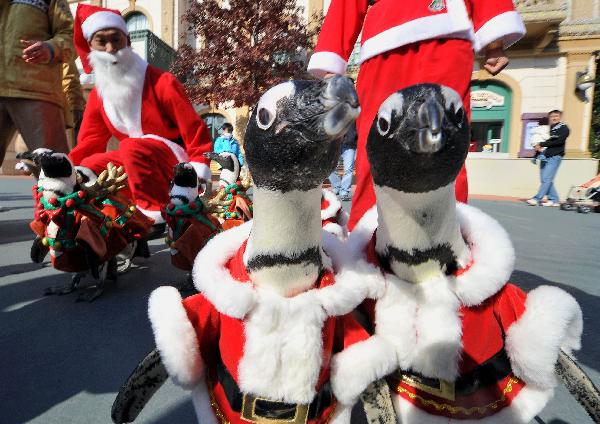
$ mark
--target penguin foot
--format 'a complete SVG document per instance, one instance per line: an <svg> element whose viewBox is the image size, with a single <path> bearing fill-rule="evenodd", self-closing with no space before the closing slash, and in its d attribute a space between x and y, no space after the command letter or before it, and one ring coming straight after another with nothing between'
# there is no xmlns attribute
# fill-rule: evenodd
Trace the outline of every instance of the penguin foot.
<svg viewBox="0 0 600 424"><path fill-rule="evenodd" d="M45 246L42 242L42 238L38 236L34 239L31 248L30 253L30 257L33 263L42 263L49 251L49 247Z"/></svg>
<svg viewBox="0 0 600 424"><path fill-rule="evenodd" d="M65 286L52 286L45 289L44 294L45 296L52 295L63 295L68 294L74 291L80 283L81 279L85 274L83 273L75 273L72 278L70 284Z"/></svg>

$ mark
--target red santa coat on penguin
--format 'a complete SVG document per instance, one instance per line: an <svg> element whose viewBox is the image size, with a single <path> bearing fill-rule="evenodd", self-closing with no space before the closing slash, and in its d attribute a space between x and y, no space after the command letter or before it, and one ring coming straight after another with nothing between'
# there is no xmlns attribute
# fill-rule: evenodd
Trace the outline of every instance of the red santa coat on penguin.
<svg viewBox="0 0 600 424"><path fill-rule="evenodd" d="M192 390L192 397L198 421L203 424L262 422L274 408L285 415L285 422L318 424L333 423L349 423L351 405L338 404L335 390L331 389L337 373L331 369L332 356L368 336L364 330L348 313L366 297L376 297L384 286L376 279L367 280L352 270L334 275L331 269L325 271L312 289L289 298L282 297L269 290L254 286L250 280L243 257L252 225L252 221L215 236L199 254L195 261L194 282L201 294L182 299L175 287L160 287L150 296L149 313L157 346L167 371L177 384ZM343 249L335 238L323 231L324 250L327 257L326 262L340 264L343 260Z"/></svg>
<svg viewBox="0 0 600 424"><path fill-rule="evenodd" d="M507 234L495 220L473 207L459 204L457 210L463 237L469 244L472 256L471 263L451 275L415 284L404 281L389 272L382 273L375 247L375 232L377 225L377 210L373 208L367 212L351 234L348 242L356 258L367 258L374 266L373 271L386 281L386 292L376 303L367 305L376 327L375 335L365 342L356 344L336 358L336 366L345 388L337 388L339 398L347 403L356 398L369 382L358 376L353 377L353 369L358 361L370 365L371 376L386 376L399 422L410 424L485 423L528 423L540 412L552 397L556 380L554 369L560 348L568 354L579 349L583 323L581 309L573 297L560 289L543 285L527 293L507 282L513 270L514 250Z"/></svg>
<svg viewBox="0 0 600 424"><path fill-rule="evenodd" d="M505 48L519 40L525 33L525 28L511 0L412 0L399 3L395 0L332 0L322 27L316 48L308 66L309 71L319 77L327 73L345 74L349 57L362 30L360 57L361 65L357 81L357 90L361 107L361 113L357 121L358 136L356 166L356 188L348 228L352 230L360 218L376 202L365 148L367 136L372 122L381 103L392 93L400 89L420 83L436 83L451 87L462 96L466 112L470 111L470 84L473 67L473 51L482 52L490 43L500 40ZM456 189L457 200L466 202L468 193L466 172L463 168L457 180Z"/></svg>
<svg viewBox="0 0 600 424"><path fill-rule="evenodd" d="M77 145L69 155L74 164L87 167L98 173L108 162L123 165L129 177L129 188L139 209L157 222L163 222L159 208L169 201L169 184L172 177L172 169L178 162L191 161L200 179L210 180L209 162L202 154L212 151L212 143L207 126L196 113L188 99L182 86L173 75L150 65L127 47L114 56L121 64L122 76L102 66L98 58L106 57L106 52L90 52L88 42L98 30L116 28L127 34L126 24L118 11L79 4L75 21L75 43L86 73L81 78L89 81L92 68L90 61L98 65L95 74L96 86L90 94L79 134ZM107 144L112 135L120 141L118 150L106 152Z"/></svg>

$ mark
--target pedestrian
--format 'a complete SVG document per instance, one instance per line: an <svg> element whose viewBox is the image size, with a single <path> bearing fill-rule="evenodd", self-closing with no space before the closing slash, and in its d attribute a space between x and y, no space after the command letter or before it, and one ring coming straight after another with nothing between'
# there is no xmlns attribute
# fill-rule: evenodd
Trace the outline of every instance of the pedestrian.
<svg viewBox="0 0 600 424"><path fill-rule="evenodd" d="M224 123L221 127L221 133L219 137L215 140L213 150L217 153L228 152L233 154L237 157L239 162L240 168L244 165L244 161L242 153L238 142L233 135L233 128L232 124L228 123Z"/></svg>
<svg viewBox="0 0 600 424"><path fill-rule="evenodd" d="M421 83L432 83L445 85L457 91L463 100L464 112L470 114L470 85L474 60L473 49L483 56L483 68L493 75L498 74L509 62L504 50L525 35L525 28L511 0L407 0L400 3L396 0L332 0L322 27L316 48L308 66L310 72L320 77L330 74L344 74L356 41L362 30L360 58L361 64L357 81L357 89L361 110L357 123L356 185L348 230L352 230L363 214L375 204L375 194L365 147L368 133L381 103L392 93L409 86ZM458 200L466 202L468 193L466 172L464 167L456 181L456 195Z"/></svg>
<svg viewBox="0 0 600 424"><path fill-rule="evenodd" d="M342 139L341 152L340 158L341 157L343 165L343 175L341 179L336 168L330 175L329 178L333 192L340 197L341 201L350 201L352 197L351 194L351 188L353 176L356 153L357 138L356 126L354 122Z"/></svg>
<svg viewBox="0 0 600 424"><path fill-rule="evenodd" d="M85 100L79 78L80 74L73 59L72 61L63 64L63 74L62 85L63 91L64 117L67 134L67 138L71 149L75 146L78 132L83 118L83 114L85 107Z"/></svg>
<svg viewBox="0 0 600 424"><path fill-rule="evenodd" d="M543 152L543 158L540 162L540 176L541 184L537 194L526 202L533 207L540 205L548 207L560 206L560 199L553 182L565 152L566 139L569 137L570 131L567 125L561 121L562 117L562 111L558 110L552 110L548 115L548 122L550 126L550 136L548 140L534 145L536 152ZM547 201L541 202L546 195Z"/></svg>
<svg viewBox="0 0 600 424"><path fill-rule="evenodd" d="M161 207L169 202L169 192L174 166L181 162L190 162L204 186L209 183L211 175L208 160L203 154L212 151L212 142L208 128L196 113L181 84L173 75L150 65L132 50L125 21L118 11L80 3L77 8L75 23L75 44L85 72L82 76L84 81L90 81L93 68L95 85L89 96L76 146L69 155L75 165L81 165L90 169L97 174L105 168L108 162L123 166L128 176L129 189L137 207L156 222L152 233L160 233L164 228L164 220L161 215ZM119 140L118 150L107 152L107 144L112 135Z"/></svg>
<svg viewBox="0 0 600 424"><path fill-rule="evenodd" d="M62 109L63 103L61 82L62 78L62 64L70 61L73 55L73 18L66 0L40 0L36 1L0 1L0 166L3 162L6 150L16 131L21 133L28 150L44 147L60 152L66 153L68 148Z"/></svg>

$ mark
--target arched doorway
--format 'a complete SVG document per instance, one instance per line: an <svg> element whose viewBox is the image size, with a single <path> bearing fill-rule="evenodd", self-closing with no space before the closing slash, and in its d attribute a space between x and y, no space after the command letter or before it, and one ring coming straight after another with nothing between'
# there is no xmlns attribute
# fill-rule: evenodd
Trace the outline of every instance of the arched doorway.
<svg viewBox="0 0 600 424"><path fill-rule="evenodd" d="M201 116L209 128L212 139L215 140L219 135L219 131L224 123L228 122L225 116L218 113L209 113Z"/></svg>
<svg viewBox="0 0 600 424"><path fill-rule="evenodd" d="M130 12L125 18L127 26L128 32L130 33L134 31L149 30L149 22L147 16L140 12Z"/></svg>
<svg viewBox="0 0 600 424"><path fill-rule="evenodd" d="M473 81L471 85L471 136L472 144L470 150L474 152L497 153L502 153L507 154L509 150L512 102L512 91L505 85L493 80L485 81Z"/></svg>

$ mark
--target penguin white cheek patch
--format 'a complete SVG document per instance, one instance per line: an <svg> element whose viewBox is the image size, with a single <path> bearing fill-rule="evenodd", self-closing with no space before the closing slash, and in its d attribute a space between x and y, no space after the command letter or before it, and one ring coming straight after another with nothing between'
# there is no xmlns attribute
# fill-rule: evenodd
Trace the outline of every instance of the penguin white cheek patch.
<svg viewBox="0 0 600 424"><path fill-rule="evenodd" d="M293 82L286 82L273 87L263 94L257 105L257 112L256 116L257 126L261 129L265 130L271 127L277 116L277 105L278 101L284 98L288 98L294 96L295 92L295 86Z"/></svg>

